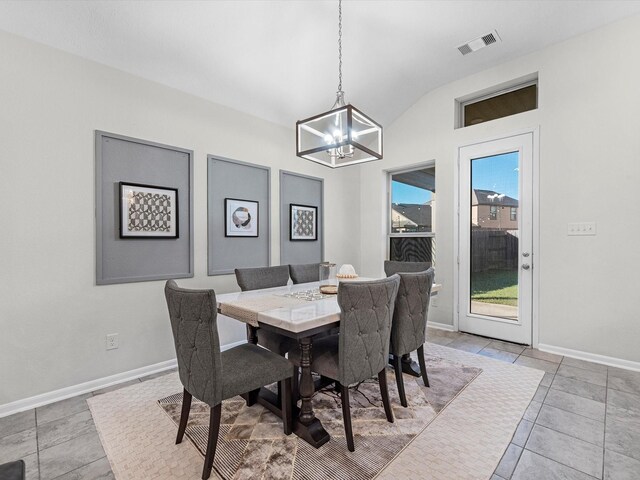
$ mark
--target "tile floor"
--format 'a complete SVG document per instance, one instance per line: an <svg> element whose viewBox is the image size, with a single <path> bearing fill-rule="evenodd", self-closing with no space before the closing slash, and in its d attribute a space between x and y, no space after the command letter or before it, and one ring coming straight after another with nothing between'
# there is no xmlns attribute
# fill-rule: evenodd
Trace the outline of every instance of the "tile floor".
<svg viewBox="0 0 640 480"><path fill-rule="evenodd" d="M640 479L640 373L560 356L513 344L465 334L430 329L429 341L504 361L544 370L546 373L491 480L531 480L535 479L592 480L625 480Z"/></svg>
<svg viewBox="0 0 640 480"><path fill-rule="evenodd" d="M503 361L541 369L546 373L491 480L561 479L566 480L631 480L640 479L640 373L567 358L512 344L466 334L429 329L428 341ZM154 375L0 419L0 463L23 458L27 466L27 479L91 480L114 478L99 439L86 402L86 398L158 376Z"/></svg>

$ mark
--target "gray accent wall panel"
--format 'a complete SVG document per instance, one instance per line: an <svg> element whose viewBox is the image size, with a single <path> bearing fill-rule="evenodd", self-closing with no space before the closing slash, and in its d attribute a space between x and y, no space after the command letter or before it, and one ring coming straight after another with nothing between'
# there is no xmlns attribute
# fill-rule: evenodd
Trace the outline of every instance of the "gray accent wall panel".
<svg viewBox="0 0 640 480"><path fill-rule="evenodd" d="M208 155L207 159L208 171L208 275L221 275L234 273L234 268L262 267L270 265L270 168L264 166ZM259 202L259 237L225 237L225 198L234 198Z"/></svg>
<svg viewBox="0 0 640 480"><path fill-rule="evenodd" d="M281 265L323 262L324 258L324 211L323 206L324 182L322 178L308 176L288 171L280 170L280 213ZM318 241L290 241L290 207L291 203L301 205L314 206L318 207Z"/></svg>
<svg viewBox="0 0 640 480"><path fill-rule="evenodd" d="M193 151L105 132L95 131L96 160L96 281L98 285L192 277L194 273L193 246ZM179 239L119 239L119 181L178 188L179 228Z"/></svg>

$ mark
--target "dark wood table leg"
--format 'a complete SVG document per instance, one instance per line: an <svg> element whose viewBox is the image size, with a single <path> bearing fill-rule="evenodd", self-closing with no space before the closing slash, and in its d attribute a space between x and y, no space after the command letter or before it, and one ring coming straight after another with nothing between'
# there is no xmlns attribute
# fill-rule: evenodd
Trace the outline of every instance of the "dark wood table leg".
<svg viewBox="0 0 640 480"><path fill-rule="evenodd" d="M312 342L310 336L299 340L301 355L301 374L299 387L301 402L300 412L293 432L313 446L317 448L326 443L331 438L323 427L321 423L315 416L312 406L312 398L315 388L311 372Z"/></svg>
<svg viewBox="0 0 640 480"><path fill-rule="evenodd" d="M248 343L256 345L258 341L257 332L257 328L251 325L247 324L246 326ZM249 392L242 396L245 398L247 406L251 406L255 404L258 400L260 389L258 389Z"/></svg>
<svg viewBox="0 0 640 480"><path fill-rule="evenodd" d="M403 373L406 373L412 376L419 377L421 374L419 365L411 359L410 354L406 354L401 357L401 364Z"/></svg>
<svg viewBox="0 0 640 480"><path fill-rule="evenodd" d="M256 345L258 342L257 332L258 328L248 324L246 324L247 336L248 343Z"/></svg>
<svg viewBox="0 0 640 480"><path fill-rule="evenodd" d="M421 373L419 365L411 359L410 354L406 354L401 356L401 366L402 372L415 377L420 377ZM390 354L388 364L394 367L393 355Z"/></svg>

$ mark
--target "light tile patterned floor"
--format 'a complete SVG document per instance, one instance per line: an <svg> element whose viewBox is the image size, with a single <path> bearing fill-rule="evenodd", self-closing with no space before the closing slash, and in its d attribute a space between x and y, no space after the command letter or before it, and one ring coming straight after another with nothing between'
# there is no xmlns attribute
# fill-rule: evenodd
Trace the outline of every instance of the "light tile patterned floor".
<svg viewBox="0 0 640 480"><path fill-rule="evenodd" d="M414 478L433 479L485 479L490 477L506 449L523 414L530 402L543 376L541 371L512 365L485 357L433 344L427 344L426 353L471 366L483 368L482 374L473 382L391 463L378 476L382 479Z"/></svg>
<svg viewBox="0 0 640 480"><path fill-rule="evenodd" d="M589 480L599 479L614 480L640 480L640 373L560 356L506 342L488 339L467 334L429 328L428 337L430 342L510 363L527 364L546 372L538 389L491 480L539 480L566 479ZM27 480L102 480L113 479L110 465L96 433L87 422L87 394L9 416L0 419L0 463L23 458L27 467ZM570 459L564 457L574 438L598 446L598 455L586 455L574 450ZM414 449L414 459L404 452L401 460L420 466L425 452ZM94 396L138 384L138 379L94 392ZM600 457L602 470L599 474L594 470L592 460ZM563 442L551 451L544 446L555 439ZM179 451L186 456L195 452L184 444ZM146 381L172 374L161 373L141 378ZM73 448L80 441L84 452L79 456ZM464 461L465 452L458 449L459 461ZM586 451L595 451L583 443L577 442ZM607 372L606 388L603 384L602 372ZM576 372L575 368L591 371L595 374ZM389 476L394 463L383 474ZM532 435L535 425L541 427ZM440 448L429 443L428 448ZM167 444L174 448L170 438ZM570 460L571 466L563 463ZM194 471L200 471L196 464Z"/></svg>
<svg viewBox="0 0 640 480"><path fill-rule="evenodd" d="M427 344L427 353L471 366L479 366L484 371L381 473L380 478L465 479L485 479L490 477L506 448L543 375L542 371L517 366L437 345ZM181 389L176 373L88 400L90 407L115 475L119 479L166 478L198 478L202 464L202 459L191 444L174 445L175 427L155 404L157 399Z"/></svg>

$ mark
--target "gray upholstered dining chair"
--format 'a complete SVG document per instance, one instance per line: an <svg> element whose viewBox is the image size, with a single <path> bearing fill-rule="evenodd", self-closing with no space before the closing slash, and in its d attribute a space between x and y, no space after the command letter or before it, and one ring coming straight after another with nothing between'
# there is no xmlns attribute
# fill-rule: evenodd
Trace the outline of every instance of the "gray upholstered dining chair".
<svg viewBox="0 0 640 480"><path fill-rule="evenodd" d="M235 269L235 273L238 284L242 291L248 291L283 286L287 285L289 278L289 265L279 266ZM271 331L262 329L258 329L257 335L258 343L266 348L283 356L297 343L290 338Z"/></svg>
<svg viewBox="0 0 640 480"><path fill-rule="evenodd" d="M320 263L314 263L310 264L289 265L289 270L290 276L294 284L306 283L315 282L319 281L319 271Z"/></svg>
<svg viewBox="0 0 640 480"><path fill-rule="evenodd" d="M375 281L342 283L339 287L337 299L341 310L340 333L321 338L313 342L312 349L311 370L337 381L341 396L344 427L349 451L355 451L349 401L349 385L363 381L377 375L387 421L394 423L394 419L389 400L385 370L388 360L391 325L397 292L400 281L399 275ZM300 349L293 349L288 357L295 365L300 365Z"/></svg>
<svg viewBox="0 0 640 480"><path fill-rule="evenodd" d="M411 273L397 273L400 277L400 283L394 311L391 332L390 352L393 357L393 362L398 390L402 406L407 407L401 363L401 357L417 350L418 359L420 370L425 386L429 387L428 377L425 364L424 353L424 344L426 340L426 324L430 298L435 271L431 268L426 271Z"/></svg>
<svg viewBox="0 0 640 480"><path fill-rule="evenodd" d="M210 406L209 434L202 478L208 479L212 469L220 426L222 401L258 389L263 386L278 382L283 392L281 403L284 433L290 435L292 428L292 416L291 383L294 367L288 360L276 354L252 344L244 344L221 352L217 326L217 305L214 290L193 290L180 288L172 279L165 284L165 293L176 350L179 376L184 388L182 409L176 444L181 443L187 424L193 396Z"/></svg>
<svg viewBox="0 0 640 480"><path fill-rule="evenodd" d="M425 271L432 267L432 262L415 262L393 261L388 261L388 260L384 262L384 270L387 277L397 273L418 272Z"/></svg>
<svg viewBox="0 0 640 480"><path fill-rule="evenodd" d="M289 265L282 265L280 266L263 267L253 268L245 268L235 269L236 280L242 291L247 291L259 289L263 289L287 285L289 278Z"/></svg>

